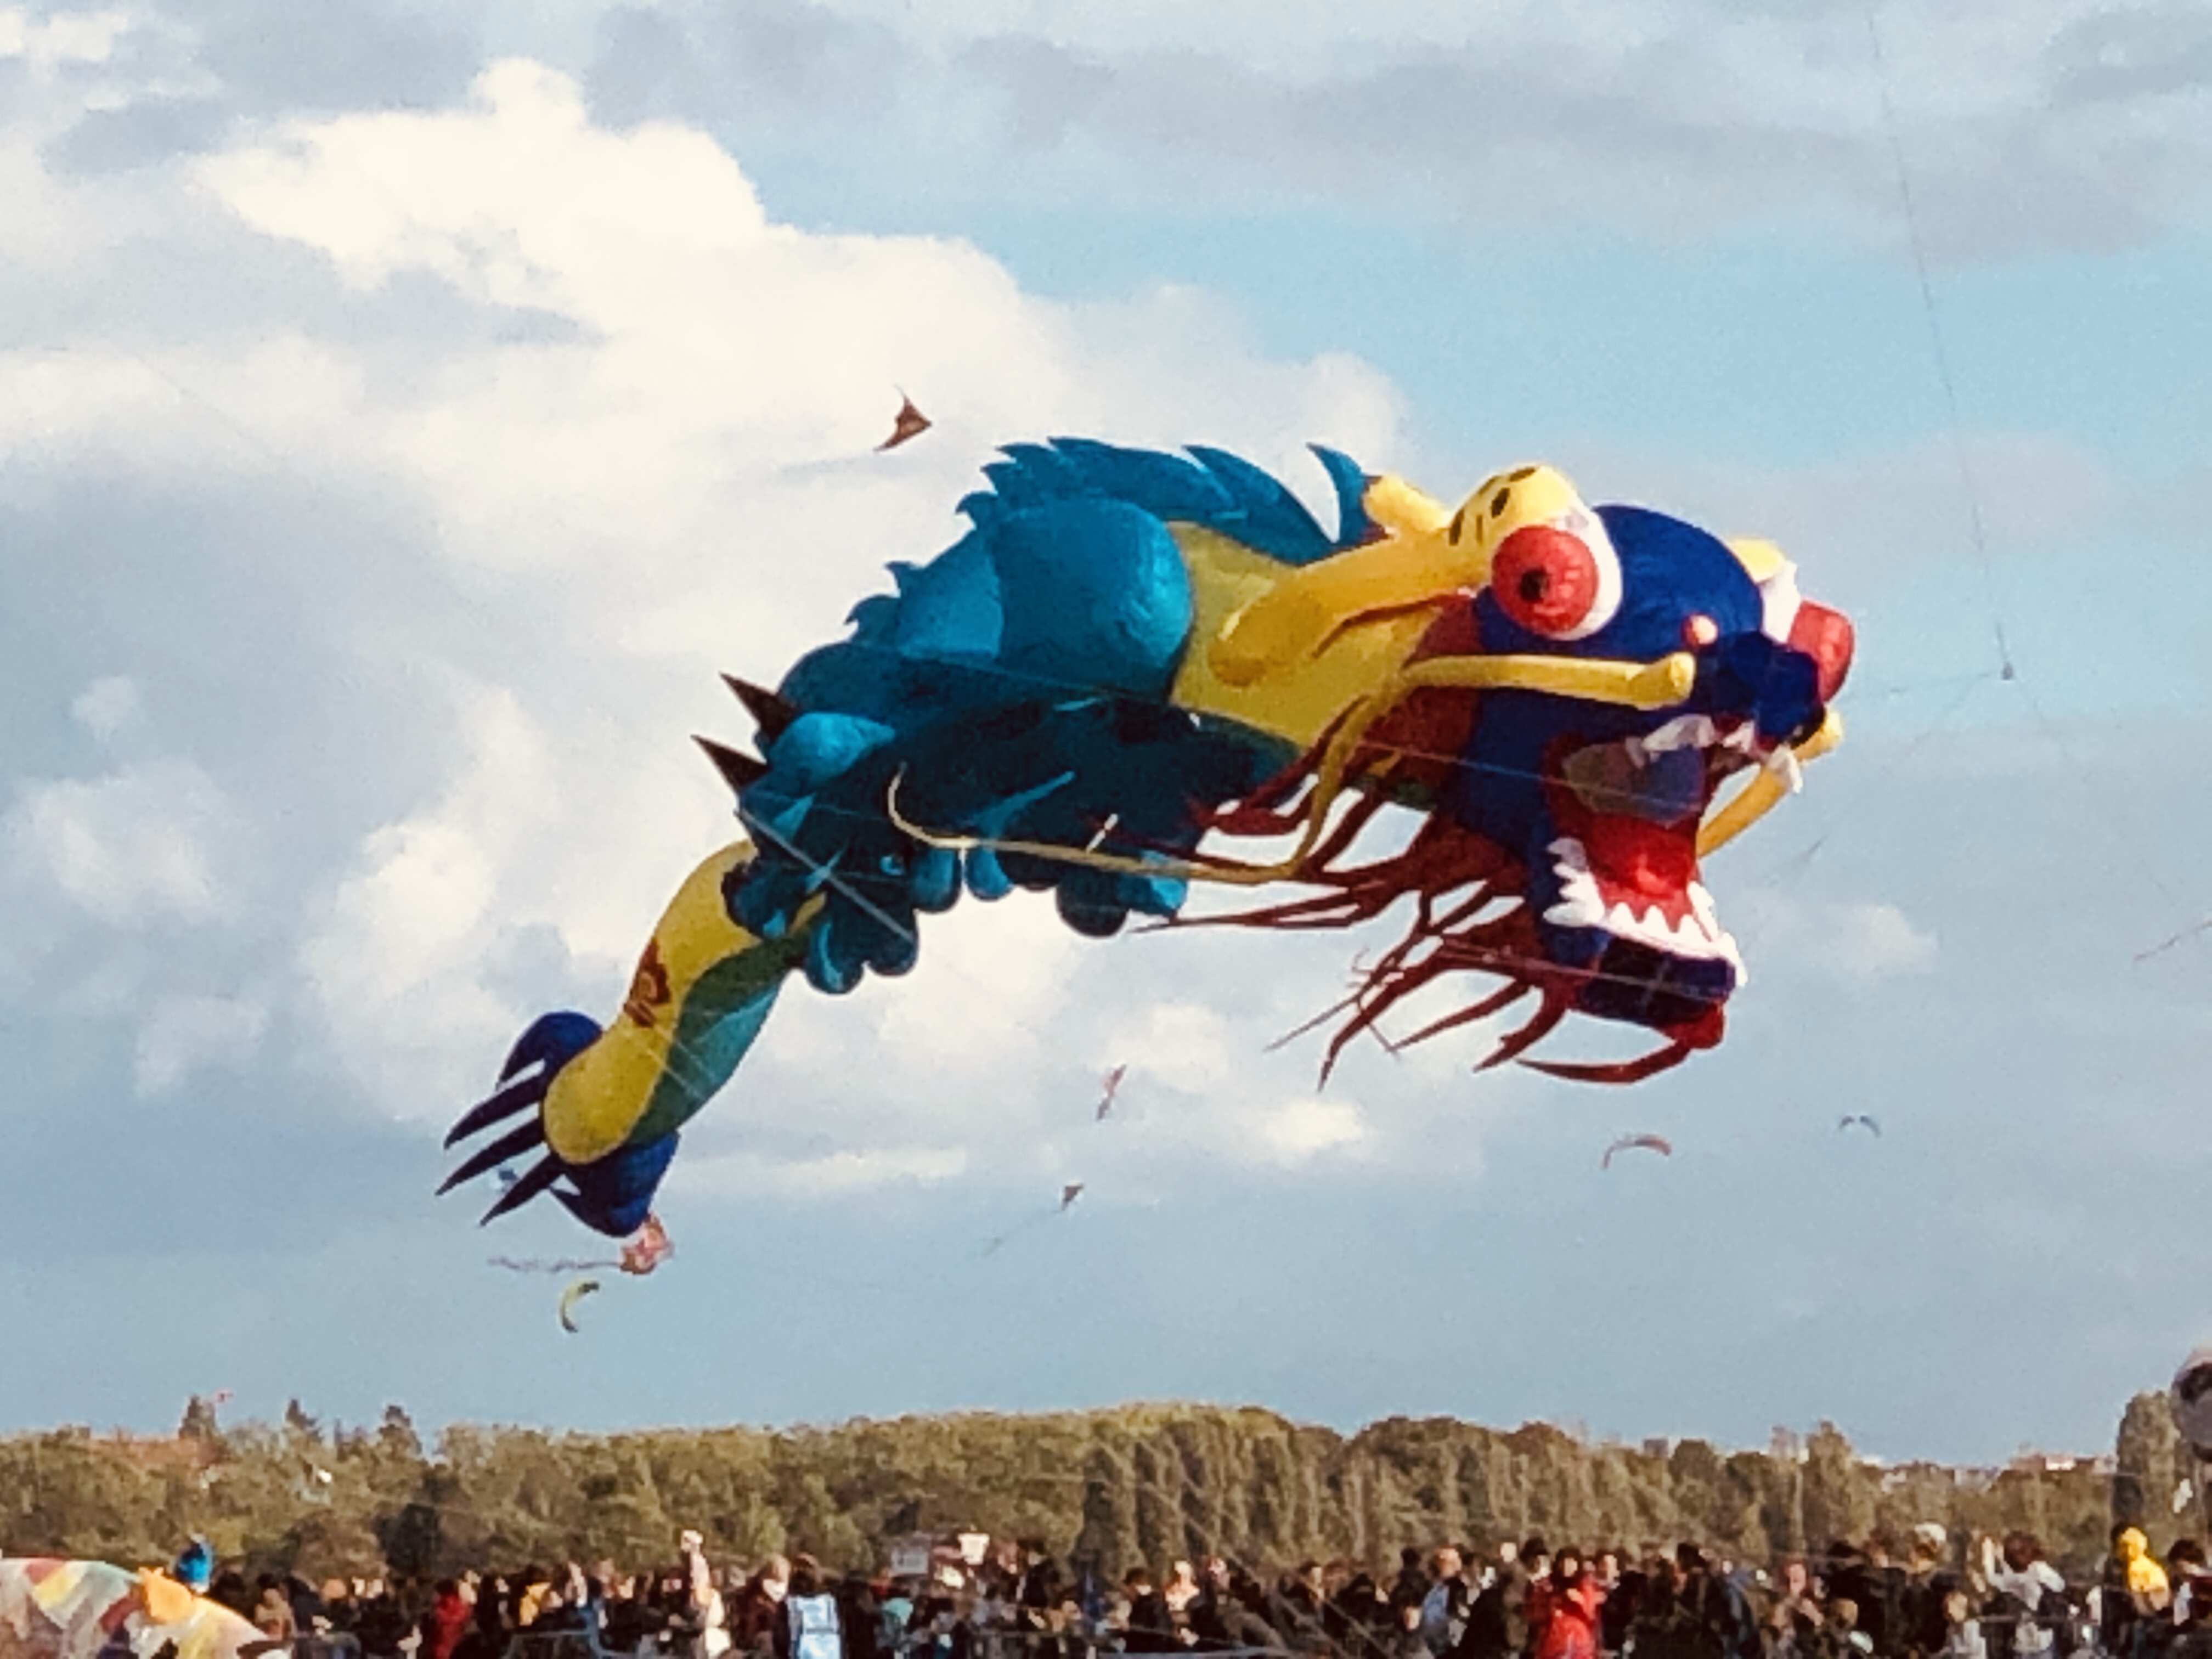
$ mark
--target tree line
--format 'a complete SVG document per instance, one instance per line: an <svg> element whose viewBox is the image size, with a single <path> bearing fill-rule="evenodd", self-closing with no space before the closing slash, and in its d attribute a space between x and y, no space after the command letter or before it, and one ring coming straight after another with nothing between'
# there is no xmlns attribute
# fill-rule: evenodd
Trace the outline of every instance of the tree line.
<svg viewBox="0 0 2212 1659"><path fill-rule="evenodd" d="M2148 1524L2157 1540L2203 1528L2203 1501L2162 1395L2130 1402L2109 1462L1974 1471L1927 1462L1885 1467L1862 1457L1832 1424L1765 1450L1727 1450L1697 1439L1638 1447L1591 1441L1542 1423L1504 1431L1448 1418L1390 1418L1347 1436L1252 1407L1159 1404L1048 1414L959 1413L771 1430L739 1427L591 1435L513 1427L450 1426L427 1447L404 1410L392 1406L375 1425L323 1425L294 1402L280 1423L225 1426L196 1398L174 1437L100 1436L80 1427L0 1437L0 1553L63 1553L140 1564L166 1561L195 1534L255 1571L418 1575L574 1559L647 1566L667 1559L679 1529L696 1527L715 1553L740 1559L804 1548L838 1569L874 1569L900 1536L969 1529L1041 1540L1056 1557L1117 1575L1129 1565L1218 1553L1261 1568L1340 1556L1382 1565L1405 1543L1545 1535L1588 1544L1697 1539L1749 1563L1936 1520L1955 1534L2033 1529L2069 1573L2094 1569L2115 1516Z"/></svg>

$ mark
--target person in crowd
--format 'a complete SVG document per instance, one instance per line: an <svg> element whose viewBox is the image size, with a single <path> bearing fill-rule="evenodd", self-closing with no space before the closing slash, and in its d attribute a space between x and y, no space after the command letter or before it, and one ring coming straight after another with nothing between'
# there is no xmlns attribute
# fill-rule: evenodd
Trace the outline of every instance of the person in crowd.
<svg viewBox="0 0 2212 1659"><path fill-rule="evenodd" d="M737 1653L760 1659L772 1650L775 1631L781 1620L781 1605L787 1595L792 1574L792 1563L780 1553L765 1557L738 1593L736 1606L730 1619L730 1636Z"/></svg>
<svg viewBox="0 0 2212 1659"><path fill-rule="evenodd" d="M1527 1603L1532 1580L1522 1547L1507 1540L1498 1546L1497 1564L1490 1580L1471 1603L1461 1641L1453 1650L1452 1659L1505 1659L1525 1652L1528 1635Z"/></svg>
<svg viewBox="0 0 2212 1659"><path fill-rule="evenodd" d="M1991 1595L1984 1613L1992 1630L2000 1635L1999 1646L2018 1659L2063 1659L2071 1650L2070 1604L2064 1579L2047 1560L2042 1542L2032 1533L2015 1529L2000 1540L1985 1537L1981 1541L1981 1576Z"/></svg>
<svg viewBox="0 0 2212 1659"><path fill-rule="evenodd" d="M905 1653L909 1628L916 1612L918 1586L911 1577L902 1577L892 1579L879 1602L878 1646L880 1652L892 1659Z"/></svg>
<svg viewBox="0 0 2212 1659"><path fill-rule="evenodd" d="M775 1627L775 1659L844 1659L843 1632L839 1606L815 1558L803 1553L791 1559L785 1595L781 1598L780 1614Z"/></svg>
<svg viewBox="0 0 2212 1659"><path fill-rule="evenodd" d="M353 1629L366 1659L400 1659L401 1645L413 1632L413 1623L404 1613L396 1597L382 1578L362 1580Z"/></svg>
<svg viewBox="0 0 2212 1659"><path fill-rule="evenodd" d="M2196 1539L2185 1537L2176 1540L2169 1548L2165 1563L2172 1595L2172 1613L2178 1648L2212 1631L2212 1571L2209 1572L2203 1547Z"/></svg>
<svg viewBox="0 0 2212 1659"><path fill-rule="evenodd" d="M1325 1615L1325 1626L1332 1639L1352 1659L1389 1659L1393 1650L1393 1621L1389 1596L1370 1572L1354 1566L1340 1587L1333 1591Z"/></svg>
<svg viewBox="0 0 2212 1659"><path fill-rule="evenodd" d="M1835 1638L1834 1651L1838 1659L1859 1659L1874 1655L1876 1651L1872 1637L1860 1626L1861 1611L1856 1602L1847 1597L1834 1597L1829 1603L1830 1627Z"/></svg>
<svg viewBox="0 0 2212 1659"><path fill-rule="evenodd" d="M1629 1632L1656 1575L1663 1570L1663 1551L1656 1540L1643 1541L1635 1557L1622 1565L1616 1585L1610 1589L1601 1613L1601 1638L1606 1653L1617 1654L1626 1647Z"/></svg>
<svg viewBox="0 0 2212 1659"><path fill-rule="evenodd" d="M1390 1599L1394 1609L1401 1612L1409 1605L1418 1611L1425 1600L1433 1580L1429 1565L1419 1546L1407 1545L1400 1551L1400 1567L1390 1589Z"/></svg>
<svg viewBox="0 0 2212 1659"><path fill-rule="evenodd" d="M1040 1539L1031 1538L1022 1540L1019 1548L1020 1571L1014 1594L1015 1601L1030 1617L1024 1621L1031 1629L1044 1629L1060 1601L1063 1589L1059 1569Z"/></svg>
<svg viewBox="0 0 2212 1659"><path fill-rule="evenodd" d="M2119 1522L2112 1530L2110 1549L2101 1584L2099 1644L2109 1659L2141 1659L2146 1647L2156 1645L2152 1634L2160 1622L2170 1622L2171 1588L2165 1571L2150 1554L2147 1535L2136 1526Z"/></svg>
<svg viewBox="0 0 2212 1659"><path fill-rule="evenodd" d="M836 1600L843 1659L887 1659L878 1645L880 1616L880 1601L874 1583L864 1574L847 1574L832 1587ZM1012 1627L1026 1633L1027 1625L1017 1622Z"/></svg>
<svg viewBox="0 0 2212 1659"><path fill-rule="evenodd" d="M1572 1549L1562 1548L1555 1558L1542 1602L1543 1621L1540 1632L1532 1626L1535 1659L1599 1659L1598 1638L1599 1619L1604 1596L1594 1573Z"/></svg>
<svg viewBox="0 0 2212 1659"><path fill-rule="evenodd" d="M1961 1579L1945 1565L1949 1545L1947 1530L1939 1523L1926 1522L1915 1526L1908 1549L1908 1560L1896 1598L1901 1627L1891 1635L1901 1652L1916 1659L1924 1659L1945 1650L1954 1638L1954 1626L1947 1613L1948 1597L1964 1588Z"/></svg>
<svg viewBox="0 0 2212 1659"><path fill-rule="evenodd" d="M1594 1552L1591 1566L1593 1583L1607 1602L1620 1590L1623 1575L1620 1551L1614 1547L1600 1547ZM1612 1651L1604 1641L1603 1619L1601 1614L1598 1633L1601 1651Z"/></svg>
<svg viewBox="0 0 2212 1659"><path fill-rule="evenodd" d="M290 1644L299 1632L290 1601L278 1579L265 1574L258 1582L258 1596L252 1612L251 1621L266 1638Z"/></svg>
<svg viewBox="0 0 2212 1659"><path fill-rule="evenodd" d="M1187 1628L1188 1609L1201 1591L1193 1564L1188 1559L1177 1559L1171 1564L1168 1578L1160 1593L1179 1631Z"/></svg>
<svg viewBox="0 0 2212 1659"><path fill-rule="evenodd" d="M195 1534L188 1541L172 1566L171 1576L179 1583L197 1595L205 1595L210 1590L214 1572L215 1560L213 1550L206 1539Z"/></svg>
<svg viewBox="0 0 2212 1659"><path fill-rule="evenodd" d="M508 1644L509 1629L507 1620L508 1596L506 1581L496 1577L478 1583L471 1611L470 1626L456 1647L454 1659L501 1659Z"/></svg>
<svg viewBox="0 0 2212 1659"><path fill-rule="evenodd" d="M1270 1609L1269 1621L1293 1650L1310 1651L1326 1649L1326 1634L1322 1617L1324 1595L1323 1570L1319 1563L1306 1559L1279 1582Z"/></svg>
<svg viewBox="0 0 2212 1659"><path fill-rule="evenodd" d="M1140 1565L1131 1568L1124 1576L1121 1587L1127 1603L1123 1637L1123 1650L1133 1653L1170 1653L1179 1646L1175 1620L1164 1596L1156 1589L1150 1571Z"/></svg>
<svg viewBox="0 0 2212 1659"><path fill-rule="evenodd" d="M1249 1585L1239 1584L1231 1563L1218 1555L1207 1557L1203 1565L1200 1594L1190 1605L1188 1627L1193 1646L1204 1650L1218 1651L1235 1649L1280 1647L1280 1638L1255 1609L1256 1596Z"/></svg>
<svg viewBox="0 0 2212 1659"><path fill-rule="evenodd" d="M1936 1652L1942 1659L1989 1659L1988 1649L1969 1595L1964 1589L1953 1589L1944 1595L1941 1610L1945 1623L1945 1639Z"/></svg>
<svg viewBox="0 0 2212 1659"><path fill-rule="evenodd" d="M471 1624L471 1609L455 1578L443 1578L435 1583L433 1602L421 1626L422 1640L416 1659L453 1659Z"/></svg>
<svg viewBox="0 0 2212 1659"><path fill-rule="evenodd" d="M618 1573L610 1563L603 1565L599 1578L601 1600L600 1643L617 1659L629 1659L641 1655L653 1632L649 1612L637 1577Z"/></svg>
<svg viewBox="0 0 2212 1659"><path fill-rule="evenodd" d="M206 1593L208 1599L250 1620L259 1594L235 1566L222 1569L215 1575Z"/></svg>
<svg viewBox="0 0 2212 1659"><path fill-rule="evenodd" d="M1427 1651L1437 1659L1452 1651L1464 1637L1470 1602L1461 1553L1449 1543L1435 1548L1428 1563L1430 1585L1421 1601L1419 1628Z"/></svg>

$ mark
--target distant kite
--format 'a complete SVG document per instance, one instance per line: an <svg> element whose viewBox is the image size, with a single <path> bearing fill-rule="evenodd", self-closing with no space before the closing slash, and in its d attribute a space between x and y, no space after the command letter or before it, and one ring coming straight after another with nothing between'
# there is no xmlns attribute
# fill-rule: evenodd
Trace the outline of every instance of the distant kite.
<svg viewBox="0 0 2212 1659"><path fill-rule="evenodd" d="M1035 1212L1005 1231L987 1241L981 1253L982 1259L994 1255L1013 1238L1057 1215L1066 1213L1085 1189L1085 1183L1078 1182L1065 1183L1060 1189L1056 1206L1051 1209Z"/></svg>
<svg viewBox="0 0 2212 1659"><path fill-rule="evenodd" d="M1642 1134L1625 1135L1616 1139L1606 1150L1601 1160L1601 1170L1608 1169L1615 1155L1624 1151L1638 1149L1652 1151L1667 1157L1672 1157L1673 1148L1668 1140L1656 1134Z"/></svg>
<svg viewBox="0 0 2212 1659"><path fill-rule="evenodd" d="M580 1329L573 1315L577 1305L585 1297L599 1292L602 1287L596 1279L582 1279L573 1283L562 1292L557 1305L557 1313L562 1328L569 1334L577 1334Z"/></svg>
<svg viewBox="0 0 2212 1659"><path fill-rule="evenodd" d="M933 423L902 392L902 405L896 416L891 435L878 447L878 453L892 450L910 441L930 428Z"/></svg>
<svg viewBox="0 0 2212 1659"><path fill-rule="evenodd" d="M1094 1121L1103 1121L1116 1101L1117 1092L1128 1070L1127 1064L1124 1063L1116 1066L1105 1073L1102 1080L1103 1093L1096 1109Z"/></svg>
<svg viewBox="0 0 2212 1659"><path fill-rule="evenodd" d="M1870 1115L1861 1114L1848 1114L1840 1118L1838 1127L1839 1133L1856 1125L1863 1127L1879 1138L1882 1135L1878 1121Z"/></svg>

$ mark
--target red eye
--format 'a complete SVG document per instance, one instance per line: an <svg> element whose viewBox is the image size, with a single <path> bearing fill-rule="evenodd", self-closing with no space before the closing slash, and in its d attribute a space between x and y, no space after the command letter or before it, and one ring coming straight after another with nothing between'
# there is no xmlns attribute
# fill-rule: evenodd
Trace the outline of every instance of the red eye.
<svg viewBox="0 0 2212 1659"><path fill-rule="evenodd" d="M1798 606L1789 634L1788 645L1813 657L1818 670L1817 694L1823 702L1833 698L1846 676L1853 656L1855 639L1851 623L1841 612L1807 600Z"/></svg>
<svg viewBox="0 0 2212 1659"><path fill-rule="evenodd" d="M1564 530L1540 523L1516 529L1499 544L1492 563L1489 585L1499 605L1512 622L1530 632L1556 637L1571 633L1588 619L1601 594L1601 572L1596 556L1582 539Z"/></svg>

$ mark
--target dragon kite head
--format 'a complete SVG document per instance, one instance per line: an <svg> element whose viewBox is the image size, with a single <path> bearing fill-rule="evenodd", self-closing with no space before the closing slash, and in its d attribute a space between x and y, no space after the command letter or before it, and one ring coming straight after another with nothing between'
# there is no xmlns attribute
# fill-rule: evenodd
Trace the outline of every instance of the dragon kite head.
<svg viewBox="0 0 2212 1659"><path fill-rule="evenodd" d="M1691 524L1642 507L1585 505L1565 477L1547 467L1527 467L1492 479L1454 517L1453 532L1480 546L1488 573L1467 618L1484 653L1646 663L1686 653L1694 666L1687 696L1663 708L1643 709L1506 690L1485 694L1474 708L1463 758L1444 795L1455 819L1524 860L1528 913L1543 959L1570 975L1576 1010L1650 1026L1693 1048L1717 1036L1720 1009L1744 975L1740 956L1700 878L1699 854L1717 843L1713 805L1739 773L1763 794L1794 787L1801 749L1820 736L1852 654L1852 629L1841 614L1800 598L1790 564L1764 544L1733 548Z"/></svg>
<svg viewBox="0 0 2212 1659"><path fill-rule="evenodd" d="M1412 799L1431 816L1407 854L1370 864L1334 862L1351 843L1344 834L1310 841L1296 876L1337 890L1248 918L1310 925L1354 920L1410 891L1420 901L1410 934L1368 972L1331 1054L1414 992L1462 969L1503 975L1504 990L1403 1039L1463 1024L1537 991L1540 1010L1489 1062L1516 1056L1574 1012L1654 1029L1668 1046L1638 1063L1544 1068L1589 1081L1638 1078L1720 1040L1724 1005L1744 975L1741 956L1701 878L1700 860L1797 787L1799 764L1834 744L1841 726L1828 708L1850 665L1853 630L1841 613L1801 598L1792 564L1768 543L1727 543L1686 522L1641 507L1588 504L1559 471L1531 465L1492 476L1457 508L1364 548L1358 588L1389 592L1391 603L1361 613L1317 580L1231 629L1250 641L1301 628L1308 637L1340 637L1411 611L1426 623L1405 667L1292 771L1323 783L1300 809L1316 827L1338 785ZM1243 818L1255 831L1289 827L1262 812ZM1484 901L1519 899L1501 915Z"/></svg>

